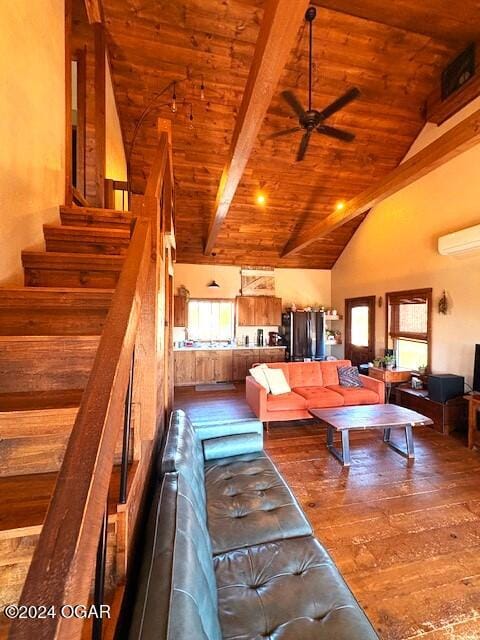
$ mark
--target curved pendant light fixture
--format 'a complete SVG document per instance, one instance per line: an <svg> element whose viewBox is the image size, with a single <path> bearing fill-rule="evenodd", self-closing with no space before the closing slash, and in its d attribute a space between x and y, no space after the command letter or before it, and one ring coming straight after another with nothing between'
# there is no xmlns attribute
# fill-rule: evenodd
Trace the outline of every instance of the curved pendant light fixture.
<svg viewBox="0 0 480 640"><path fill-rule="evenodd" d="M215 277L215 262L213 265L213 277L211 281L207 286L207 287L212 289L215 288L220 288L220 285L216 282ZM211 253L212 257L215 258L216 254L217 253Z"/></svg>

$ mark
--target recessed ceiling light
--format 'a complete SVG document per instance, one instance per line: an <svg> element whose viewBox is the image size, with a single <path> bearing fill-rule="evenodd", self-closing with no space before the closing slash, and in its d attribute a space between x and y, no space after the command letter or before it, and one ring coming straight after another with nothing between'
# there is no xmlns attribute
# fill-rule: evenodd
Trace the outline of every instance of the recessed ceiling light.
<svg viewBox="0 0 480 640"><path fill-rule="evenodd" d="M256 203L260 206L264 206L266 202L266 197L264 193L260 192L256 194Z"/></svg>

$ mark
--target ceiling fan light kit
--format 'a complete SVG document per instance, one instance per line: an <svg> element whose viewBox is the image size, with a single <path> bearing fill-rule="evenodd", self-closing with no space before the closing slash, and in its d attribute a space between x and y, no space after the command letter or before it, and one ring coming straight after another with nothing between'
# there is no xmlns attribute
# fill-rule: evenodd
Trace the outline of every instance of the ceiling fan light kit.
<svg viewBox="0 0 480 640"><path fill-rule="evenodd" d="M309 26L309 52L308 95L308 109L304 110L303 106L293 92L288 90L282 91L281 95L298 117L299 125L294 127L271 134L270 139L279 137L304 130L297 154L296 160L300 161L304 159L310 141L311 135L315 132L346 142L352 142L355 137L353 133L327 125L323 122L360 95L358 88L354 87L349 90L324 109L320 111L312 108L312 81L313 59L313 22L316 16L316 7L309 7L305 14L305 19Z"/></svg>

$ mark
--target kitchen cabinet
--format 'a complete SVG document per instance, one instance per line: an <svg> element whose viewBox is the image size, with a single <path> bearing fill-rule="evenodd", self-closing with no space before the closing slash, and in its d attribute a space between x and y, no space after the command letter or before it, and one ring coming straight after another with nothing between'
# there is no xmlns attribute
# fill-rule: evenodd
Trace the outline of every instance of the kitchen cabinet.
<svg viewBox="0 0 480 640"><path fill-rule="evenodd" d="M196 383L196 363L195 352L191 351L174 351L174 384L178 386L181 385L192 385Z"/></svg>
<svg viewBox="0 0 480 640"><path fill-rule="evenodd" d="M237 297L237 322L239 326L255 326L255 318L256 298L249 296L245 296L241 297Z"/></svg>
<svg viewBox="0 0 480 640"><path fill-rule="evenodd" d="M284 361L285 355L285 349L279 348L267 348L263 349L230 349L186 350L174 350L174 385L179 386L228 381L244 381L249 372L254 364Z"/></svg>
<svg viewBox="0 0 480 640"><path fill-rule="evenodd" d="M237 318L239 326L281 326L282 303L282 299L270 296L242 296L237 298Z"/></svg>
<svg viewBox="0 0 480 640"><path fill-rule="evenodd" d="M281 362L285 361L285 348L270 348L266 349L260 351L260 358L259 362L266 363L277 362Z"/></svg>
<svg viewBox="0 0 480 640"><path fill-rule="evenodd" d="M215 363L213 355L214 351L195 351L196 377L196 383L208 383L215 382Z"/></svg>
<svg viewBox="0 0 480 640"><path fill-rule="evenodd" d="M233 381L244 381L249 374L249 369L252 368L253 364L260 362L263 356L260 355L260 350L256 349L242 349L233 351Z"/></svg>
<svg viewBox="0 0 480 640"><path fill-rule="evenodd" d="M180 296L176 295L174 298L174 327L186 327L188 323L187 320L187 314L188 304L187 300L184 296Z"/></svg>
<svg viewBox="0 0 480 640"><path fill-rule="evenodd" d="M195 351L196 373L196 383L208 383L226 381L232 381L232 350L210 350L206 351Z"/></svg>
<svg viewBox="0 0 480 640"><path fill-rule="evenodd" d="M232 350L228 350L224 351L221 350L214 352L214 372L215 380L220 382L225 381L230 381L233 379L232 362Z"/></svg>

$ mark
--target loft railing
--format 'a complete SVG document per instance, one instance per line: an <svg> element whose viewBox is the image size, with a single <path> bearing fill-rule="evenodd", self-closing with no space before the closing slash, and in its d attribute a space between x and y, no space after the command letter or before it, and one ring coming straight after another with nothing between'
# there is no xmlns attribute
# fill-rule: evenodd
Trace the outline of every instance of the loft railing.
<svg viewBox="0 0 480 640"><path fill-rule="evenodd" d="M33 605L54 613L41 619L16 619L11 625L8 636L13 640L73 640L82 637L84 619L61 615L63 605L91 605L93 584L93 601L98 607L104 599L108 507L107 503L117 440L124 429L119 504L126 503L132 404L140 404L139 418L134 427L141 432L141 472L135 471L145 481L153 449L159 418L164 408L163 402L167 395L161 386L168 383L168 376L159 376L160 388L157 381L159 362L166 363L164 354L158 354L158 299L162 286L165 226L164 217L172 218L171 161L169 153L169 136L164 131L160 136L158 152L154 161L144 196L134 196L133 209L136 220L130 244L101 338L93 366L71 434L47 514L22 592L19 605ZM97 640L102 637L102 621L92 623L92 635ZM169 185L168 196L165 200L165 184ZM145 459L144 451L150 452L150 459Z"/></svg>
<svg viewBox="0 0 480 640"><path fill-rule="evenodd" d="M129 186L127 181L121 181L110 179L104 179L104 192L105 208L127 211L130 209L130 201Z"/></svg>

